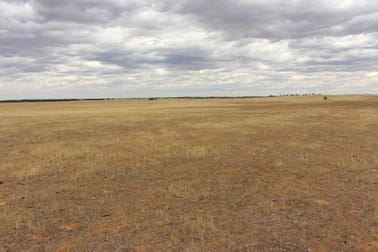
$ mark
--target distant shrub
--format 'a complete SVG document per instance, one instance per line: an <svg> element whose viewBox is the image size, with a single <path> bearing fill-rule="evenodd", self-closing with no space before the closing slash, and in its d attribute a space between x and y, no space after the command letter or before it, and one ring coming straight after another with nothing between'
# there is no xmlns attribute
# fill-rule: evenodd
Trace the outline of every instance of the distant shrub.
<svg viewBox="0 0 378 252"><path fill-rule="evenodd" d="M155 100L159 99L155 97L151 97L147 99L151 101L151 100Z"/></svg>
<svg viewBox="0 0 378 252"><path fill-rule="evenodd" d="M329 98L326 96L324 96L323 99L326 100Z"/></svg>

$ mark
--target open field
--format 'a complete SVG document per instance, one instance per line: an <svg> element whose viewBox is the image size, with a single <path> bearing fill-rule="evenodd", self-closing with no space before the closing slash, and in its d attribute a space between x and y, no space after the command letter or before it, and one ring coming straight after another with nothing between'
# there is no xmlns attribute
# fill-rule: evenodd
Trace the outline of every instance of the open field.
<svg viewBox="0 0 378 252"><path fill-rule="evenodd" d="M0 251L301 251L378 251L378 96L330 96L328 101L317 96L276 98L189 100L180 99L91 101L75 102L0 104Z"/></svg>

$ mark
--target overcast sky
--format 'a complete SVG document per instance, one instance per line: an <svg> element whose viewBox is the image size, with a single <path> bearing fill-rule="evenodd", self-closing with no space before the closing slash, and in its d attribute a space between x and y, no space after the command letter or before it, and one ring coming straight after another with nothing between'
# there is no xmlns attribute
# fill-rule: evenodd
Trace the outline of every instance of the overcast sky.
<svg viewBox="0 0 378 252"><path fill-rule="evenodd" d="M378 93L378 1L372 0L162 0L0 0L0 99L39 98L169 96L210 95L261 95L311 92L330 94L361 93Z"/></svg>

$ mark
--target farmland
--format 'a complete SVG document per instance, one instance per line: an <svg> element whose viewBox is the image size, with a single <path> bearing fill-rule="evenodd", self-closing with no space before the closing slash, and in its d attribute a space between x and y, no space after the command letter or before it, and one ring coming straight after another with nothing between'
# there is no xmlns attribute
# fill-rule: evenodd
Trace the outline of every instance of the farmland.
<svg viewBox="0 0 378 252"><path fill-rule="evenodd" d="M356 96L331 96L325 101L322 96L242 99L138 99L33 103L0 103L0 251L115 251L358 251L378 251L378 96Z"/></svg>

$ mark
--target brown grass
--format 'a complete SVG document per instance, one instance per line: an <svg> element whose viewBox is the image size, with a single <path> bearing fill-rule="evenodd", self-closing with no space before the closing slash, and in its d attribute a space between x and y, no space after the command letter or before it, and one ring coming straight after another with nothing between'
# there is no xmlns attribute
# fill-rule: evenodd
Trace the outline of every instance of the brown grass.
<svg viewBox="0 0 378 252"><path fill-rule="evenodd" d="M167 99L154 101L142 100L91 101L81 102L0 104L0 213L0 251L115 251L378 251L378 96L330 96L326 101L320 96L254 99L173 100Z"/></svg>

